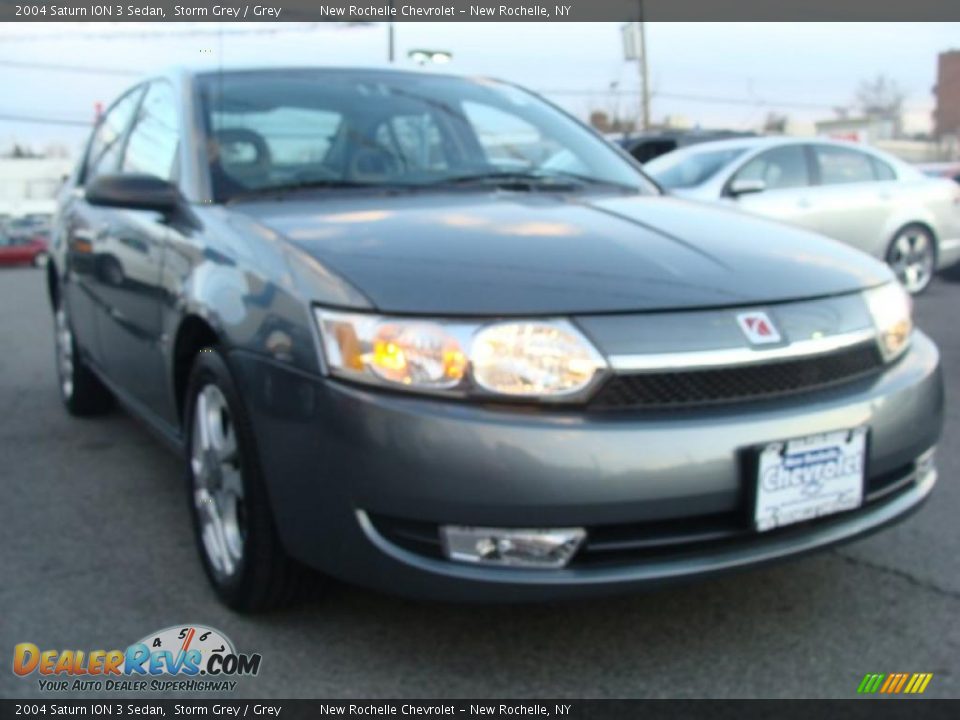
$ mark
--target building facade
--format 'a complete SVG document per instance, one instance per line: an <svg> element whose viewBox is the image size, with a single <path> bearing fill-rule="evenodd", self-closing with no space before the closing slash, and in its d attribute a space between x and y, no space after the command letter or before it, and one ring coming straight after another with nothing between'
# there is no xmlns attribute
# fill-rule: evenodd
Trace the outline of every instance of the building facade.
<svg viewBox="0 0 960 720"><path fill-rule="evenodd" d="M935 136L939 139L960 137L960 50L952 50L938 54L938 62L937 83L934 89L936 97L936 107L934 113Z"/></svg>
<svg viewBox="0 0 960 720"><path fill-rule="evenodd" d="M73 161L61 158L0 158L0 216L15 217L30 214L53 214L56 205L55 198L65 176L73 170Z"/></svg>

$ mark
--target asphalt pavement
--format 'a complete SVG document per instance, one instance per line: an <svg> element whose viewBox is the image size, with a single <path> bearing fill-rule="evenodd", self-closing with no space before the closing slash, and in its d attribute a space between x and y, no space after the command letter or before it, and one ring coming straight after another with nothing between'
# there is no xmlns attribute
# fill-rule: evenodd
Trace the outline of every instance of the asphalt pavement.
<svg viewBox="0 0 960 720"><path fill-rule="evenodd" d="M29 641L43 648L120 649L156 630L180 623L201 623L224 630L241 651L263 654L260 676L241 681L233 697L421 698L768 697L851 697L866 672L933 672L927 696L960 697L960 387L960 279L938 281L917 303L918 324L940 344L947 381L947 425L938 456L940 479L930 503L902 524L857 543L773 567L643 594L559 604L479 607L408 601L339 584L295 608L259 617L242 617L222 608L208 588L192 544L179 461L142 426L122 411L94 420L73 420L62 409L56 389L51 321L41 270L1 269L0 282L0 697L40 696L36 676L18 678L10 670L14 644Z"/></svg>

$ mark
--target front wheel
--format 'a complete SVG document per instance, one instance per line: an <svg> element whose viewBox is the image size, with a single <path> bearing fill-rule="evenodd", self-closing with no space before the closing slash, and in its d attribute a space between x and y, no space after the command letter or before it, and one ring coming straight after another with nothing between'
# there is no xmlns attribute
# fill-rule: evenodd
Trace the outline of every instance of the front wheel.
<svg viewBox="0 0 960 720"><path fill-rule="evenodd" d="M198 354L189 379L184 426L186 433L187 486L197 546L205 571L219 598L232 609L244 612L255 612L285 605L295 598L308 572L287 555L278 537L260 465L252 427L224 359L215 348L206 348Z"/></svg>
<svg viewBox="0 0 960 720"><path fill-rule="evenodd" d="M89 368L79 354L65 300L60 299L54 312L55 327L56 366L61 400L69 413L76 416L93 416L102 414L110 410L113 404L113 396Z"/></svg>
<svg viewBox="0 0 960 720"><path fill-rule="evenodd" d="M901 229L894 237L890 244L887 255L887 261L901 283L910 294L917 295L926 290L933 279L936 267L936 240L928 229L920 225L910 225Z"/></svg>

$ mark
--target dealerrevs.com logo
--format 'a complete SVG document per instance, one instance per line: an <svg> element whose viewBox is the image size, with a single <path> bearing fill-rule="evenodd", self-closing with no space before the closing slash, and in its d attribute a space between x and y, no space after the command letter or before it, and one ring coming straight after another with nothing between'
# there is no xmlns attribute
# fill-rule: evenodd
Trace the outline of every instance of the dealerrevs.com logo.
<svg viewBox="0 0 960 720"><path fill-rule="evenodd" d="M40 690L52 692L83 691L231 691L236 688L238 677L258 675L262 655L237 653L231 640L218 630L195 624L173 626L148 635L125 649L101 650L41 649L35 644L27 642L17 644L14 649L13 672L20 677L37 677Z"/></svg>

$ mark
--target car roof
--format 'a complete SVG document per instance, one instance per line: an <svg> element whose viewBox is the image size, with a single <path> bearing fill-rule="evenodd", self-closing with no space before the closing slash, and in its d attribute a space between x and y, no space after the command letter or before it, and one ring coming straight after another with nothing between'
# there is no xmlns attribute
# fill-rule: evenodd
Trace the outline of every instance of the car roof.
<svg viewBox="0 0 960 720"><path fill-rule="evenodd" d="M779 145L795 144L801 142L819 141L819 138L808 138L788 136L758 136L756 137L744 137L709 140L695 144L684 146L682 151L689 152L735 149L749 149L771 147Z"/></svg>
<svg viewBox="0 0 960 720"><path fill-rule="evenodd" d="M401 69L376 65L364 66L294 65L289 66L257 65L243 65L220 67L205 65L176 65L142 77L140 82L158 78L163 78L176 82L188 82L193 79L220 75L238 75L258 73L273 73L285 75L310 72L319 74L396 76L423 79L445 79L481 80L491 82L507 82L496 78L487 76L467 75L410 69Z"/></svg>
<svg viewBox="0 0 960 720"><path fill-rule="evenodd" d="M672 152L679 153L691 153L738 149L747 150L757 150L774 147L795 144L808 144L825 145L862 151L876 156L889 162L904 163L901 160L869 144L844 140L836 140L829 138L817 136L760 136L707 141L679 148Z"/></svg>

